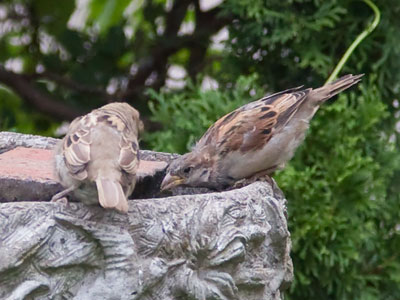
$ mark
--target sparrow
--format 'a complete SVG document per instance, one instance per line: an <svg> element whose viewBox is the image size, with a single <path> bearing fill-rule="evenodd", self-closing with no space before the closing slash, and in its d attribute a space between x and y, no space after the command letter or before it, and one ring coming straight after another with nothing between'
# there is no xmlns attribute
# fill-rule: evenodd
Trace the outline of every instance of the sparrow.
<svg viewBox="0 0 400 300"><path fill-rule="evenodd" d="M132 193L136 183L136 175L139 163L139 155L138 136L143 127L138 111L126 103L112 103L94 110L86 115L77 118L71 122L66 135L55 148L55 170L56 176L65 189L52 197L52 202L60 200L71 191L77 199L86 204L92 204L99 203L103 208L116 210L123 213L128 211L127 197Z"/></svg>
<svg viewBox="0 0 400 300"><path fill-rule="evenodd" d="M216 190L222 190L233 186L236 182L250 178L255 178L272 174L275 170L284 168L286 162L292 158L296 149L303 141L310 121L322 103L337 94L347 89L360 81L363 74L354 76L350 74L342 77L335 81L316 89L309 88L305 89L301 86L276 93L247 104L222 117L209 128L189 153L183 155L171 162L167 168L166 175L161 184L161 190L166 190L180 185L196 187L205 187Z"/></svg>

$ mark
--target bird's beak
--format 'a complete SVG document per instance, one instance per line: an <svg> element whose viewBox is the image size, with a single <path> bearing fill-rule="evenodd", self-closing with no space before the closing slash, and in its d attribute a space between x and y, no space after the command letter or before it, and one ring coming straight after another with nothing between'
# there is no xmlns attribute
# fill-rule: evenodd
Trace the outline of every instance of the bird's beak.
<svg viewBox="0 0 400 300"><path fill-rule="evenodd" d="M168 173L163 180L161 185L161 189L162 191L170 189L176 186L178 186L184 183L185 179L178 176L172 176Z"/></svg>

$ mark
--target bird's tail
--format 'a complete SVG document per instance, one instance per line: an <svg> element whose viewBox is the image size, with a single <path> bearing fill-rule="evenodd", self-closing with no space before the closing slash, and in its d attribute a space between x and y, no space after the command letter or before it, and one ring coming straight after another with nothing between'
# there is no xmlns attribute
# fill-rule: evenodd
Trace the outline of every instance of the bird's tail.
<svg viewBox="0 0 400 300"><path fill-rule="evenodd" d="M325 101L339 93L345 90L361 81L361 77L365 74L354 75L348 74L334 81L323 86L312 91L313 95L315 98L316 102L320 104L320 103Z"/></svg>
<svg viewBox="0 0 400 300"><path fill-rule="evenodd" d="M117 181L112 180L105 178L99 178L96 180L96 184L98 192L98 196L99 202L102 207L107 208L115 209L125 214L128 210L128 204L127 199L123 191L121 184Z"/></svg>

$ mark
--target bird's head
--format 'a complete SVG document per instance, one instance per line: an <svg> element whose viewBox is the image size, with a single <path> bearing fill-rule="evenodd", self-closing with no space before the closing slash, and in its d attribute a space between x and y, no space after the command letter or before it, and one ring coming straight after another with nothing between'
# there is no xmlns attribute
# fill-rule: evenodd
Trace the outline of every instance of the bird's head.
<svg viewBox="0 0 400 300"><path fill-rule="evenodd" d="M171 162L167 169L166 175L161 185L161 190L167 190L177 186L207 187L211 173L212 168L212 163L209 155L197 151L193 151L182 156L178 158Z"/></svg>

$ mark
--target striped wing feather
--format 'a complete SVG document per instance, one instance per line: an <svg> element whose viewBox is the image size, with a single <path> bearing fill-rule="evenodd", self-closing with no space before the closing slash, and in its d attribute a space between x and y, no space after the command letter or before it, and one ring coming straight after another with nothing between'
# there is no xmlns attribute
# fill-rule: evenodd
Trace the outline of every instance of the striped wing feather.
<svg viewBox="0 0 400 300"><path fill-rule="evenodd" d="M265 146L272 136L286 125L307 97L310 91L310 89L300 91L296 88L269 96L241 107L219 119L214 125L212 125L198 143L195 147L202 147L206 145L213 145L221 155L229 151L234 151L238 150L242 152L252 150L256 150Z"/></svg>

